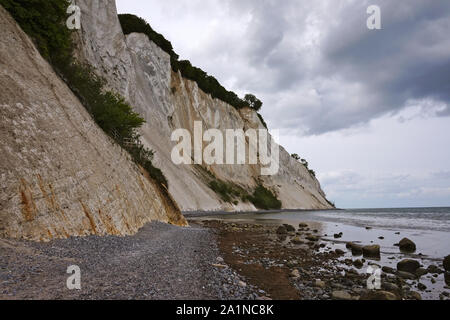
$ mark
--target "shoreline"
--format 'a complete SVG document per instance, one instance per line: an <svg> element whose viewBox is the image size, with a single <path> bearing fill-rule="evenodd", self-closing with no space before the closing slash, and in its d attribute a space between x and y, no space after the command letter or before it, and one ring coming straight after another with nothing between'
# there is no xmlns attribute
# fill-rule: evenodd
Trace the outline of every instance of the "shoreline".
<svg viewBox="0 0 450 320"><path fill-rule="evenodd" d="M300 228L291 225L290 231L279 231L283 223L242 220L222 220L213 218L204 220L195 218L195 222L216 230L219 237L219 245L226 262L257 286L261 287L268 292L268 296L274 299L341 300L419 300L424 299L429 300L450 299L450 278L444 276L441 259L427 259L420 254L395 254L382 250L380 254L383 258L371 258L361 254L354 255L351 249L346 248L347 241L343 241L330 235L324 236L324 222L307 222ZM381 269L381 291L367 290L367 281L369 276L366 272L369 265ZM419 274L405 273L397 270L397 263L405 259L418 261L421 266ZM363 248L364 239L352 242L360 244ZM284 288L276 287L273 283L283 284Z"/></svg>
<svg viewBox="0 0 450 320"><path fill-rule="evenodd" d="M219 216L223 215L230 216L235 216L245 214L259 214L282 213L308 212L331 211L342 211L346 209L340 209L336 208L334 209L286 209L272 210L242 211L226 211L222 210L214 211L203 211L199 210L193 211L182 211L182 214L187 218L205 217L212 216Z"/></svg>
<svg viewBox="0 0 450 320"><path fill-rule="evenodd" d="M440 284L444 281L442 261L436 261L433 269L425 265L421 275L400 273L385 264L385 260L373 260L362 255L353 256L352 249L346 249L346 242L323 234L327 228L323 222L307 222L295 225L271 221L271 223L193 218L189 220L191 227L179 227L155 222L145 225L135 236L121 237L109 236L103 237L93 236L40 243L21 240L0 239L0 298L34 300L48 299L65 300L119 300L124 299L147 300L305 300L388 300L449 299L450 291L449 282L444 288L430 287L428 280ZM65 272L69 265L79 265L82 272L82 291L70 291L64 286L69 275ZM380 291L368 290L366 269L369 264L383 267ZM423 263L419 256L405 256L392 260L395 265L401 258L416 259ZM382 250L381 255L389 256Z"/></svg>

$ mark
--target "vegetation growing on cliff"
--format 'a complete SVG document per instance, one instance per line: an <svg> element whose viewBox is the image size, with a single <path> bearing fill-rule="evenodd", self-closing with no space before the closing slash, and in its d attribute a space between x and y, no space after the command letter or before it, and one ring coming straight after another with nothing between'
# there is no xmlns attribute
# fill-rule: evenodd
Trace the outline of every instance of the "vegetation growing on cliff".
<svg viewBox="0 0 450 320"><path fill-rule="evenodd" d="M249 194L249 192L243 188L231 182L226 182L219 179L211 172L200 166L197 168L202 172L206 173L206 176L209 181L209 187L220 196L221 199L225 202L232 203L236 205L241 201L245 203L251 202L256 208L261 209L268 210L277 209L275 210L281 209L282 203L273 192L264 187L261 183L253 190L253 194Z"/></svg>
<svg viewBox="0 0 450 320"><path fill-rule="evenodd" d="M316 177L316 172L314 170L310 169L309 168L309 164L307 160L303 159L297 154L292 154L291 157L296 160L300 162L301 164L305 166L305 167L309 172L312 175L310 176Z"/></svg>
<svg viewBox="0 0 450 320"><path fill-rule="evenodd" d="M118 94L104 89L105 80L96 75L88 65L80 65L73 57L73 45L70 31L65 25L67 17L66 12L70 2L66 0L0 0L0 4L8 11L35 43L42 56L49 61L55 70L79 98L99 126L131 155L135 162L147 170L151 177L167 188L168 184L162 172L152 165L153 152L147 149L141 144L137 129L146 122L139 114L134 112L131 106Z"/></svg>
<svg viewBox="0 0 450 320"><path fill-rule="evenodd" d="M277 199L276 195L271 191L266 188L262 185L259 185L255 190L252 196L249 197L249 200L254 204L256 208L261 209L267 210L276 209L276 210L281 209L282 205L281 201Z"/></svg>
<svg viewBox="0 0 450 320"><path fill-rule="evenodd" d="M185 78L196 82L200 88L206 93L233 106L237 109L240 109L248 106L257 111L261 110L262 102L253 95L249 94L243 99L239 98L237 94L227 90L219 83L217 79L200 69L192 65L189 61L185 60L179 61L179 57L174 51L171 42L167 40L160 34L153 30L149 24L143 19L131 14L120 14L119 18L124 34L129 34L134 32L147 34L148 38L160 47L164 51L170 55L171 65L174 72L180 71L181 75Z"/></svg>

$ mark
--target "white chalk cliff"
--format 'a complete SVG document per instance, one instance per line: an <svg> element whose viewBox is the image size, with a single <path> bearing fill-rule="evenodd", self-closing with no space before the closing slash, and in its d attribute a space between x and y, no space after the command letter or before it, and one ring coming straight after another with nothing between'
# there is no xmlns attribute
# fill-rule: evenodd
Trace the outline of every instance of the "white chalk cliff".
<svg viewBox="0 0 450 320"><path fill-rule="evenodd" d="M65 83L56 75L50 65L41 56L32 42L4 8L0 7L0 237L21 238L40 241L71 236L98 235L127 235L136 233L144 224L154 220L184 225L185 221L176 205L148 175L131 161L130 156L113 142L95 123L82 105Z"/></svg>
<svg viewBox="0 0 450 320"><path fill-rule="evenodd" d="M256 113L248 108L237 110L233 107L202 92L195 82L185 79L179 74L172 71L169 55L148 39L147 35L134 33L126 36L122 32L114 0L97 1L75 0L76 4L81 8L81 28L77 36L77 55L80 60L87 62L95 68L96 72L106 79L109 87L124 96L147 121L141 132L144 144L156 152L155 166L161 168L168 179L170 187L170 192L182 210L255 210L252 204L240 202L236 205L223 202L217 194L210 189L204 175L205 169L223 181L232 182L250 191L261 181L267 187L274 191L286 209L324 209L332 207L326 198L318 182L301 163L295 160L281 147L280 152L280 168L278 174L271 176L261 176L261 165L216 165L200 168L194 165L174 165L171 159L171 152L175 143L169 140L174 129L188 129L193 135L194 121L201 121L204 129L217 128L222 131L232 129L264 128Z"/></svg>

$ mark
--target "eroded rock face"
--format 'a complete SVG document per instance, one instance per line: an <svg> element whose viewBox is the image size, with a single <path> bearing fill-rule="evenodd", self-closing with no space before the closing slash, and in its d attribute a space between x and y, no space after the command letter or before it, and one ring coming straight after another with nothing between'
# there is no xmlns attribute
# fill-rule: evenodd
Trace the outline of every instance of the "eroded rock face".
<svg viewBox="0 0 450 320"><path fill-rule="evenodd" d="M155 220L184 225L185 221L175 204L133 163L127 153L114 144L93 121L78 100L69 89L56 75L51 67L40 55L28 37L0 5L0 181L0 236L5 237L39 240L96 234L126 235L136 233L145 223Z"/></svg>
<svg viewBox="0 0 450 320"><path fill-rule="evenodd" d="M316 209L331 208L318 182L305 167L292 158L284 149L280 147L280 168L278 174L261 178L261 165L214 165L210 166L176 165L171 161L171 152L176 143L169 141L173 130L182 128L190 131L193 136L194 121L201 121L204 130L215 128L223 132L228 129L241 129L245 131L250 128L262 129L264 128L256 113L249 108L238 111L233 107L202 92L194 82L185 79L171 69L169 56L142 34L122 35L114 0L103 1L100 6L98 1L76 0L82 11L82 29L78 35L78 55L80 59L88 62L95 67L98 73L107 79L109 86L123 95L147 121L141 132L145 144L156 152L155 165L161 168L169 180L170 192L183 210L254 210L253 204L244 203L233 205L221 202L220 197L209 188L205 178L206 169L220 179L236 183L250 191L256 186L257 179L262 178L265 185L275 191L282 202L284 208L297 209Z"/></svg>

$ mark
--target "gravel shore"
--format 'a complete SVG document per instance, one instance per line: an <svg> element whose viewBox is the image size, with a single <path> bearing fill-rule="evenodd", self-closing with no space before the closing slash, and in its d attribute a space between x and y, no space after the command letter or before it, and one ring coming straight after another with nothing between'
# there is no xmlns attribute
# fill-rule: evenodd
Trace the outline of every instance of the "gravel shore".
<svg viewBox="0 0 450 320"><path fill-rule="evenodd" d="M152 223L147 225L136 235L129 237L99 237L73 238L43 243L0 239L0 299L80 299L84 300L97 299L176 299L259 299L258 289L248 284L225 264L220 256L214 231L193 225L189 228L182 228L160 223ZM70 265L78 265L81 270L81 290L68 290L66 286L67 277L71 276L65 272Z"/></svg>

